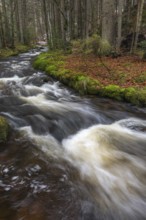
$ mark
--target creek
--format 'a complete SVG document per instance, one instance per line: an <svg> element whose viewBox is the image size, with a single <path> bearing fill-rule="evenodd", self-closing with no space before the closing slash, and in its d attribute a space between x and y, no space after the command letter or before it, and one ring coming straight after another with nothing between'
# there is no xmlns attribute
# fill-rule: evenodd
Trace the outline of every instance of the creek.
<svg viewBox="0 0 146 220"><path fill-rule="evenodd" d="M47 76L42 72L33 69L32 64L33 58L41 52L35 49L21 55L0 60L0 115L5 116L8 120L11 130L8 143L0 143L0 220L131 220L142 220L146 219L146 109L135 107L129 104L116 102L110 100L97 97L80 96L60 83Z"/></svg>

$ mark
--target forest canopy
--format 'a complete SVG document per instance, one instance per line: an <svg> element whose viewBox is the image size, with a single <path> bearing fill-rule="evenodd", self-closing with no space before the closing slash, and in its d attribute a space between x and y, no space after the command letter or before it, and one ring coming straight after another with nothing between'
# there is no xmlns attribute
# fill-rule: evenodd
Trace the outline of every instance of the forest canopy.
<svg viewBox="0 0 146 220"><path fill-rule="evenodd" d="M145 41L146 29L146 6L146 0L0 0L0 48L14 48L18 44L27 44L25 45L34 44L41 40L46 40L50 49L67 48L72 40L82 39L86 39L91 36L96 34L109 43L113 48L119 49L122 43L122 47L128 47L129 50L135 50L140 40L141 41Z"/></svg>

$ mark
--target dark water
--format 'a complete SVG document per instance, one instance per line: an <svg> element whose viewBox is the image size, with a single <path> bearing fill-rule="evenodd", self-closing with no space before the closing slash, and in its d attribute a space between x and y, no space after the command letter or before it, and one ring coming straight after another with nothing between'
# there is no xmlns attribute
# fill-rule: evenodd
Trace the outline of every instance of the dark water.
<svg viewBox="0 0 146 220"><path fill-rule="evenodd" d="M54 81L43 73L37 71L32 68L31 63L35 56L39 53L36 49L27 53L0 61L0 115L4 116L8 119L11 129L9 136L9 140L7 144L0 143L0 220L115 220L138 220L146 219L146 109L142 109L126 104L119 103L109 100L96 97L81 97L66 88L58 82Z"/></svg>

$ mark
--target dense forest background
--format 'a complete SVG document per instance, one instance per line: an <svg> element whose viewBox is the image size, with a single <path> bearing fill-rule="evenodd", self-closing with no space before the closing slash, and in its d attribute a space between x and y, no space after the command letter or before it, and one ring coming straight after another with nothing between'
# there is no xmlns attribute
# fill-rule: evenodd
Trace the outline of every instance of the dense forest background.
<svg viewBox="0 0 146 220"><path fill-rule="evenodd" d="M136 49L139 41L145 41L146 33L146 0L0 0L0 48L14 48L18 44L27 44L25 45L34 44L41 40L47 40L50 49L67 48L72 40L82 39L86 39L96 34L105 40L117 50L120 48L122 41L123 46L128 47L132 51Z"/></svg>

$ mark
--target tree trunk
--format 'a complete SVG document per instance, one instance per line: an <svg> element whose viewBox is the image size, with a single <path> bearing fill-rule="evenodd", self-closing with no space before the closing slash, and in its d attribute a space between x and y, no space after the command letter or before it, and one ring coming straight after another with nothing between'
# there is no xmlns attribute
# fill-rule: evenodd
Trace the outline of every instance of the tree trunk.
<svg viewBox="0 0 146 220"><path fill-rule="evenodd" d="M15 46L15 40L14 37L15 39L14 32L14 12L15 10L14 5L14 1L12 0L10 2L10 11L11 25L11 48L13 48L14 50Z"/></svg>
<svg viewBox="0 0 146 220"><path fill-rule="evenodd" d="M47 40L49 43L49 39L48 26L49 26L48 23L47 8L45 7L47 7L46 0L43 0L42 4L43 2L43 8L44 16L45 24L46 34Z"/></svg>
<svg viewBox="0 0 146 220"><path fill-rule="evenodd" d="M102 39L107 40L113 47L115 44L115 0L103 0L102 3Z"/></svg>
<svg viewBox="0 0 146 220"><path fill-rule="evenodd" d="M134 41L132 47L132 52L134 52L136 50L138 41L138 37L139 35L140 29L142 18L143 9L144 5L144 0L139 0L138 2L137 15L135 29L135 31L134 36L135 34Z"/></svg>
<svg viewBox="0 0 146 220"><path fill-rule="evenodd" d="M117 50L119 50L121 42L122 34L122 16L123 4L123 0L118 0L117 11L118 20L117 27L117 45L116 46Z"/></svg>

